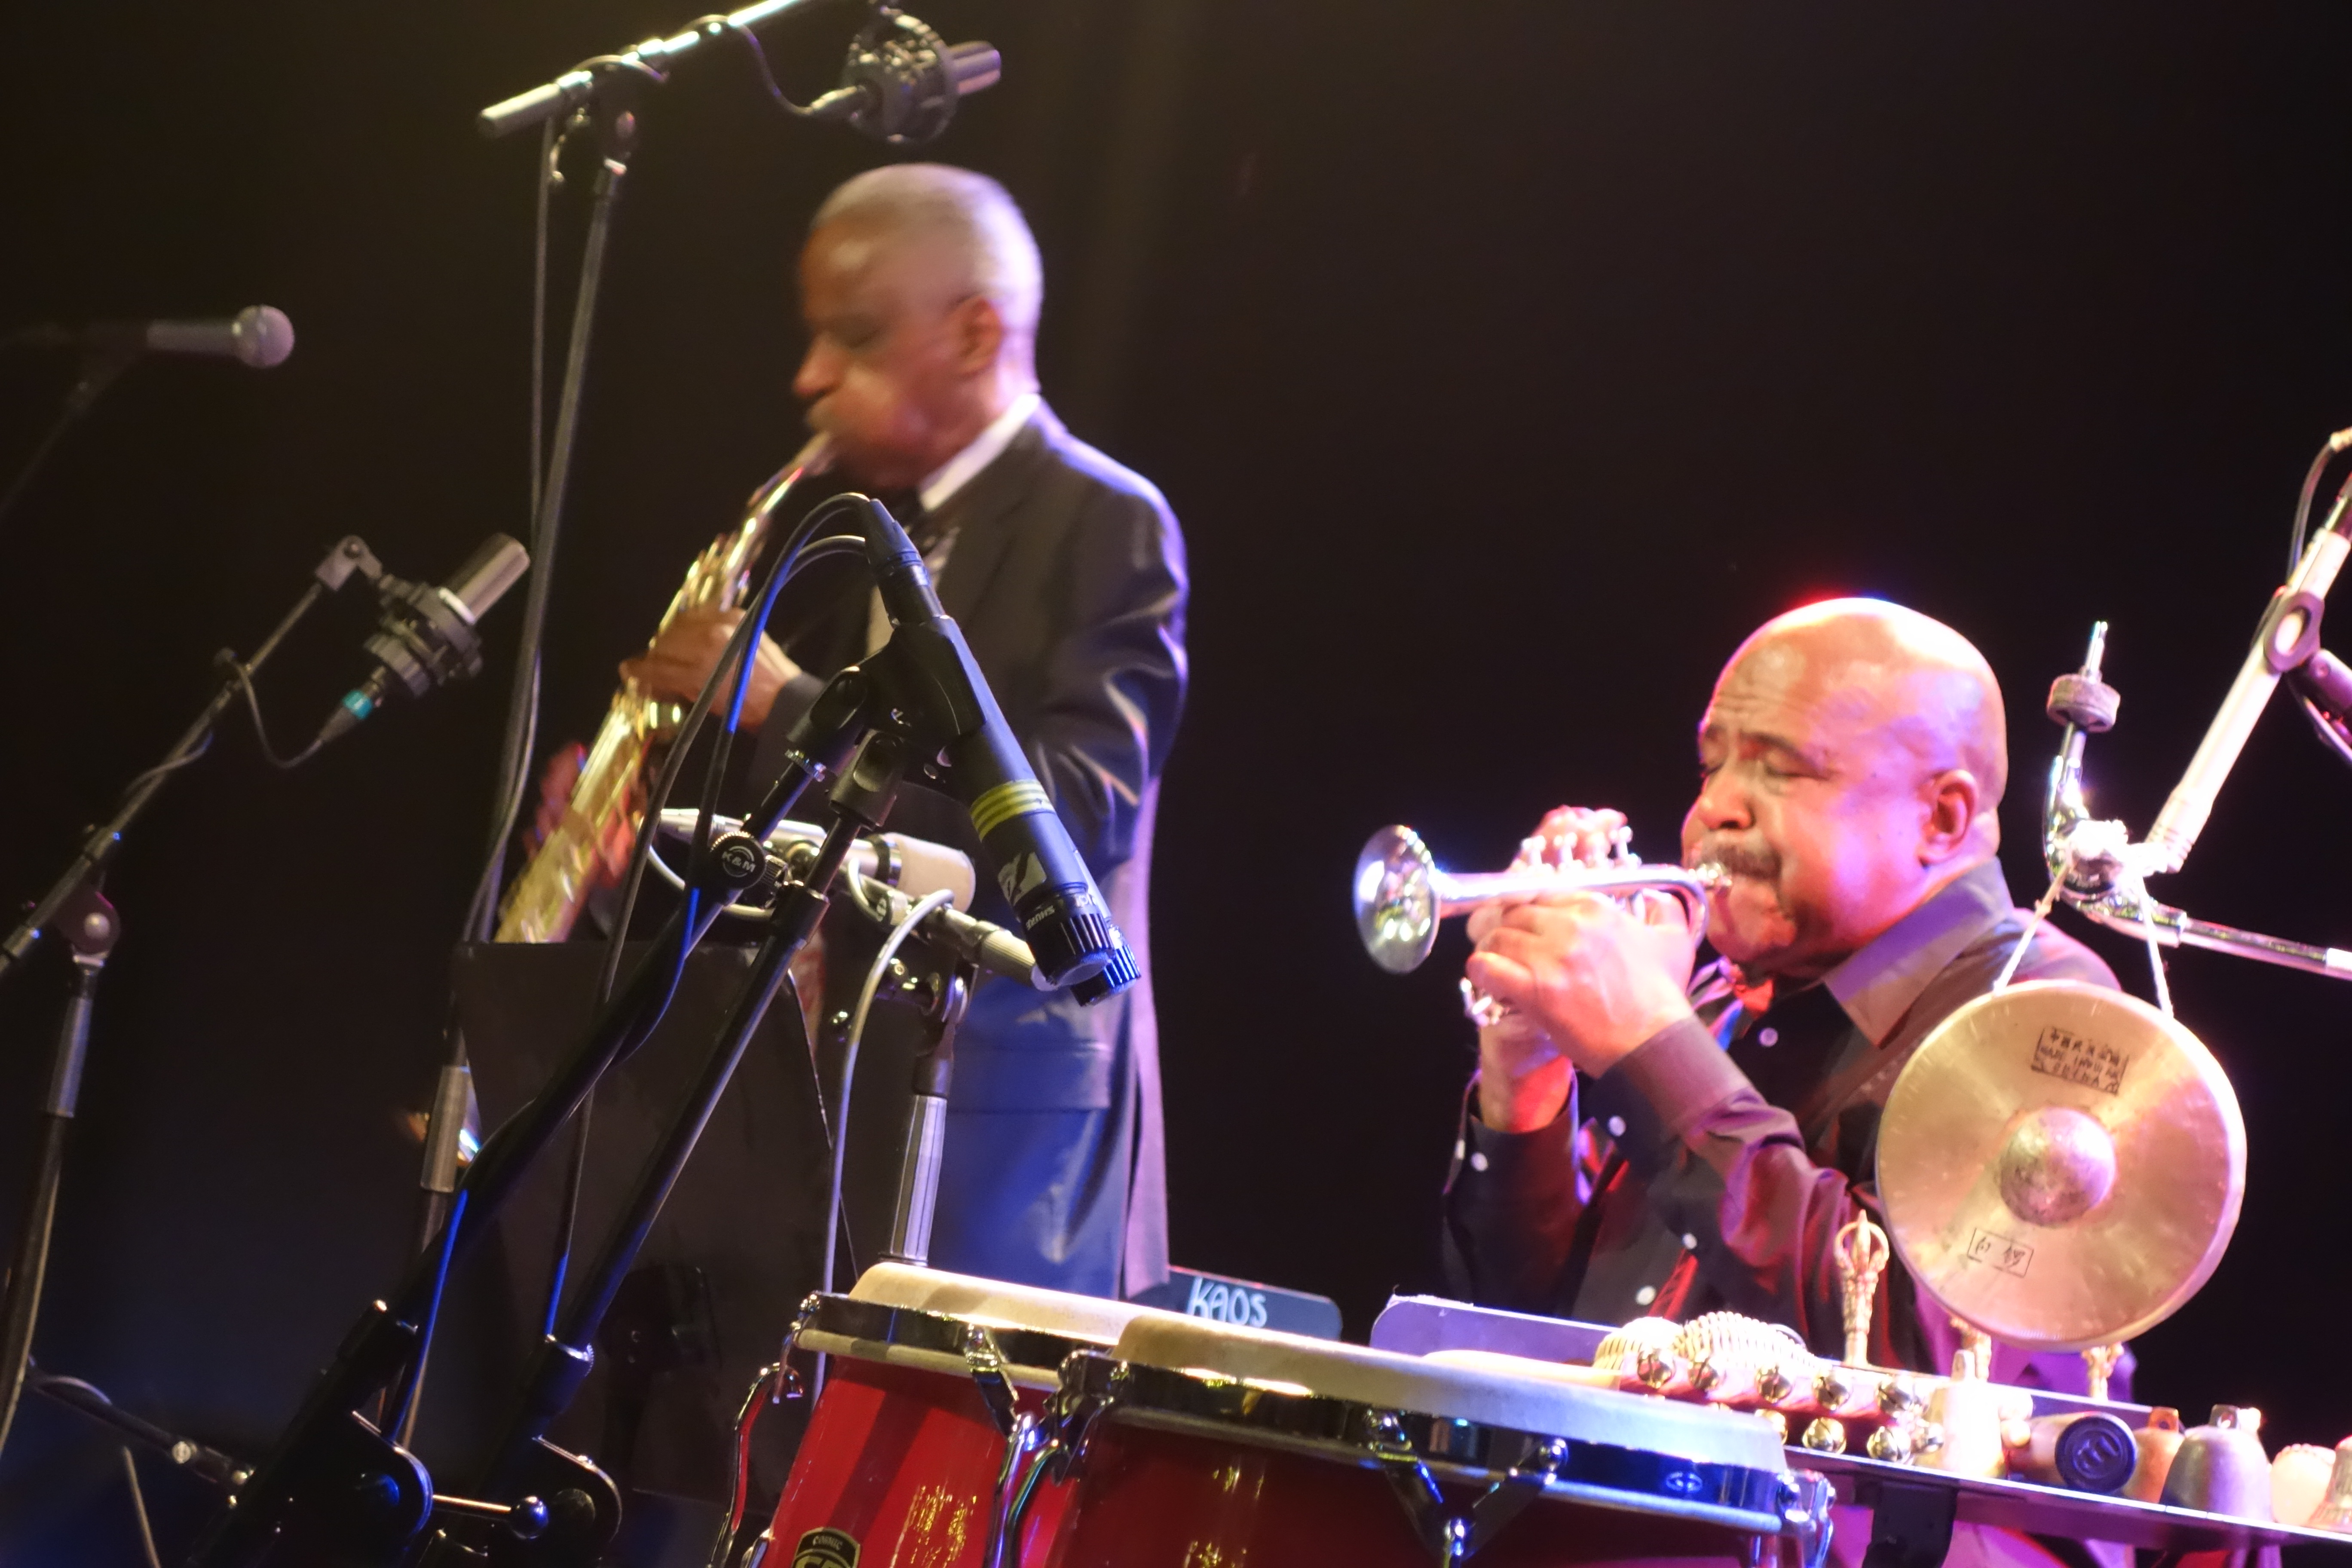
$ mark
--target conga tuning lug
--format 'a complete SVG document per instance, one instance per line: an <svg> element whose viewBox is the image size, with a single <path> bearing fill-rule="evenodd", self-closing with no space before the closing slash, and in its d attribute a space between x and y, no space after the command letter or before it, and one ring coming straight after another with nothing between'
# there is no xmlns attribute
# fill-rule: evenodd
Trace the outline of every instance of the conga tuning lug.
<svg viewBox="0 0 2352 1568"><path fill-rule="evenodd" d="M962 1348L966 1365L1000 1434L1010 1439L1013 1436L1018 1420L1016 1394L1004 1371L1005 1362L993 1335L984 1324L970 1323L964 1325Z"/></svg>
<svg viewBox="0 0 2352 1568"><path fill-rule="evenodd" d="M1479 1550L1542 1493L1567 1458L1567 1443L1558 1438L1530 1442L1521 1458L1464 1513L1450 1510L1436 1480L1406 1434L1401 1418L1391 1411L1370 1412L1368 1448L1380 1461L1415 1532L1439 1565L1459 1563Z"/></svg>
<svg viewBox="0 0 2352 1568"><path fill-rule="evenodd" d="M1823 1568L1832 1544L1834 1489L1827 1477L1810 1471L1791 1471L1782 1478L1781 1518L1797 1546L1800 1568Z"/></svg>
<svg viewBox="0 0 2352 1568"><path fill-rule="evenodd" d="M982 1568L1008 1568L1018 1562L1023 1521L1055 1444L1045 1425L1034 1413L1018 1414L1008 1435L993 1492L988 1534L983 1545Z"/></svg>

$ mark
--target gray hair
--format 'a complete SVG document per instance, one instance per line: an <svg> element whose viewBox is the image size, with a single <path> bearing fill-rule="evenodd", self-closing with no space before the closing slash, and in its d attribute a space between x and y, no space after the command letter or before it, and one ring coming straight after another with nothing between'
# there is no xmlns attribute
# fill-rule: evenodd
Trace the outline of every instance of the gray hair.
<svg viewBox="0 0 2352 1568"><path fill-rule="evenodd" d="M1034 342L1042 303L1042 264L1034 239L1013 195L996 180L971 171L940 163L913 163L880 166L854 176L835 190L820 207L810 224L812 233L839 220L869 221L900 233L925 233L944 238L968 271L971 288L994 304L1011 337Z"/></svg>

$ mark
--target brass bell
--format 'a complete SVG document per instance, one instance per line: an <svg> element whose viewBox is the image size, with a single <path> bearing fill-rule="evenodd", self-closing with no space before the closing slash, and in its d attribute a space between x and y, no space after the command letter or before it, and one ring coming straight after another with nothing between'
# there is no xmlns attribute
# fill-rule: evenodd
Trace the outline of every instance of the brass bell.
<svg viewBox="0 0 2352 1568"><path fill-rule="evenodd" d="M2326 1492L2317 1509L2307 1520L2308 1528L2352 1533L2352 1437L2348 1437L2336 1446L2333 1468Z"/></svg>
<svg viewBox="0 0 2352 1568"><path fill-rule="evenodd" d="M2282 1448L2272 1461L2271 1479L2273 1516L2278 1523L2301 1526L2310 1521L2318 1510L2327 1491L2336 1459L2335 1450L2314 1445L2291 1445Z"/></svg>
<svg viewBox="0 0 2352 1568"><path fill-rule="evenodd" d="M2270 1460L2259 1436L2260 1412L2250 1407L2215 1406L2210 1424L2187 1431L2174 1457L2160 1498L2165 1505L2263 1521L2272 1520Z"/></svg>
<svg viewBox="0 0 2352 1568"><path fill-rule="evenodd" d="M2152 1409L2147 1425L2133 1434L2137 1455L2136 1465L2121 1494L2134 1500L2150 1503L2159 1501L2173 1458L2184 1437L2178 1410L2161 1405Z"/></svg>

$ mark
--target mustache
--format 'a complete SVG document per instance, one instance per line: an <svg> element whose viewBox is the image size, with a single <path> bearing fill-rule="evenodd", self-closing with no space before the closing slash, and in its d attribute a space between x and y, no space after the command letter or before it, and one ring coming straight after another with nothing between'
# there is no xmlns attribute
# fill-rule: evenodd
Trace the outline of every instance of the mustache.
<svg viewBox="0 0 2352 1568"><path fill-rule="evenodd" d="M1691 858L1694 863L1714 863L1731 875L1766 881L1776 879L1781 867L1778 856L1767 848L1738 840L1708 839L1701 842Z"/></svg>

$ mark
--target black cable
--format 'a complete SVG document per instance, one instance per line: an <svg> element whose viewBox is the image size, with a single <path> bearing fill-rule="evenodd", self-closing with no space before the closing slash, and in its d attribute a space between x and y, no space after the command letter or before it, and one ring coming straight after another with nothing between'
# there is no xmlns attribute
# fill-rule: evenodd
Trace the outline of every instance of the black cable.
<svg viewBox="0 0 2352 1568"><path fill-rule="evenodd" d="M487 941L493 935L505 858L530 791L540 711L542 663L540 647L527 649L527 674L518 676L529 685L520 729L501 758L502 797L485 858L466 915L465 932L468 941ZM545 353L551 193L564 182L559 166L562 143L552 119L543 124L536 188L532 279L529 496L534 550L544 492Z"/></svg>
<svg viewBox="0 0 2352 1568"><path fill-rule="evenodd" d="M805 119L811 116L811 109L792 100L778 85L757 35L749 26L736 22L728 16L713 15L700 19L691 26L715 33L720 31L736 39L748 50L762 87L776 105L793 117Z"/></svg>
<svg viewBox="0 0 2352 1568"><path fill-rule="evenodd" d="M600 1007L615 986L635 905L660 818L720 687L731 668L737 676L725 729L707 768L702 812L688 864L697 867L707 847L717 790L723 778L758 643L782 588L803 564L866 544L862 536L840 535L807 542L823 521L862 499L844 495L819 503L788 535L756 597L754 611L743 616L681 721L639 822L618 908L609 934L597 992ZM576 1112L572 1164L560 1205L543 1321L551 1335L561 1314L561 1295L575 1238L581 1181L583 1175L592 1096ZM723 900L713 905L710 920L723 908ZM678 973L682 976L685 954L680 952Z"/></svg>
<svg viewBox="0 0 2352 1568"><path fill-rule="evenodd" d="M195 746L137 774L122 789L120 799L127 799L151 782L186 767L208 753L213 741L213 731L208 730Z"/></svg>
<svg viewBox="0 0 2352 1568"><path fill-rule="evenodd" d="M161 1568L161 1563L132 1451L127 1445L119 1448L131 1502L134 1519L142 1542L143 1556L150 1568Z"/></svg>
<svg viewBox="0 0 2352 1568"><path fill-rule="evenodd" d="M224 650L216 658L216 664L226 669L242 692L252 721L259 752L269 764L281 771L292 771L316 755L328 738L322 735L291 758L282 758L277 754L268 739L256 689L249 671L233 653Z"/></svg>
<svg viewBox="0 0 2352 1568"><path fill-rule="evenodd" d="M386 1421L383 1430L400 1433L407 1426L412 1404L421 1386L426 1351L432 1342L452 1262L454 1247L464 1220L467 1195L462 1185L454 1195L451 1209L442 1233L442 1245L436 1272L419 1340L419 1351L404 1371L394 1394L385 1404Z"/></svg>
<svg viewBox="0 0 2352 1568"><path fill-rule="evenodd" d="M2302 558L2310 513L2319 483L2330 460L2352 445L2352 428L2331 434L2313 461L2301 488L2292 531L2286 576L2291 579ZM2338 496L2337 510L2341 510L2347 496L2352 496L2352 484L2347 484L2346 491Z"/></svg>
<svg viewBox="0 0 2352 1568"><path fill-rule="evenodd" d="M622 950L644 879L646 865L659 817L715 696L721 675L751 647L751 637L763 629L776 596L800 557L810 549L809 538L826 519L863 498L845 494L827 499L811 510L787 538L758 596L759 614L745 616L683 721L649 799L633 848L615 921L611 931L600 991L608 991L618 971ZM831 541L822 541L827 555L835 552Z"/></svg>

